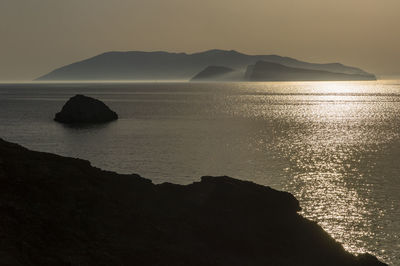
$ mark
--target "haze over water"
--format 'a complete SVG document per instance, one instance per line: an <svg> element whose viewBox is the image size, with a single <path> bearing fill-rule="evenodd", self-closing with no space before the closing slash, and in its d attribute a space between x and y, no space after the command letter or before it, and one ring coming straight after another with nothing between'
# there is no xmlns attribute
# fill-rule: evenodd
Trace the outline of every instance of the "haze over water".
<svg viewBox="0 0 400 266"><path fill-rule="evenodd" d="M400 265L400 181L400 81L380 81L376 82L230 83L134 83L4 84L0 85L0 137L32 149L91 160L94 166L123 173L138 173L156 183L169 182L184 184L199 180L201 175L227 175L288 191L295 195L303 208L303 215L317 222L351 252L369 252L394 265ZM103 101L119 114L120 120L105 125L95 126L71 127L56 123L52 119L68 98L78 93L95 97Z"/></svg>

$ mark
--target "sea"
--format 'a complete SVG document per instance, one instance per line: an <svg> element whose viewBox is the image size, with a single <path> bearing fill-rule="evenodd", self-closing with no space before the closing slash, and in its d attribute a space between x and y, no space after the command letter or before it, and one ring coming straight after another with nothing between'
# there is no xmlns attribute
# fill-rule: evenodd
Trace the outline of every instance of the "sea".
<svg viewBox="0 0 400 266"><path fill-rule="evenodd" d="M355 253L369 252L390 265L400 265L400 80L381 80L357 82L308 82L196 83L178 81L158 82L89 82L43 83L0 83L0 137L8 141L15 142L34 150L90 160L93 166L121 173L136 173L157 183L169 182L183 184L199 181L201 176L210 175L215 176L226 175L287 191L295 195L302 207L301 215L317 222L349 251ZM100 99L119 114L119 120L107 124L74 126L64 125L53 121L54 116L69 98L77 94L82 94Z"/></svg>

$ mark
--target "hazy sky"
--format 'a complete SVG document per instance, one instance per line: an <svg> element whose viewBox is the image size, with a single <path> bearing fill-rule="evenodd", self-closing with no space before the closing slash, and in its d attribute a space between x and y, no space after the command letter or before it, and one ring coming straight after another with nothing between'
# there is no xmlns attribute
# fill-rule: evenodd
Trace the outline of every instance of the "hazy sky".
<svg viewBox="0 0 400 266"><path fill-rule="evenodd" d="M224 49L232 49L251 54L277 54L315 62L339 62L360 67L377 74L400 74L400 0L149 0L0 0L0 80L21 80L32 79L46 73L55 68L111 50L141 50L150 51L157 50L193 52L215 48Z"/></svg>

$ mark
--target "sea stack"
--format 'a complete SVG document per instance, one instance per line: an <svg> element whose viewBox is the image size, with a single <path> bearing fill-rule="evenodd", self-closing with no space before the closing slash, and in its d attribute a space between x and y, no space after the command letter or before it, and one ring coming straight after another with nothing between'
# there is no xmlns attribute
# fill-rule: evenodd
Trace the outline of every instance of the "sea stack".
<svg viewBox="0 0 400 266"><path fill-rule="evenodd" d="M113 111L105 104L101 101L93 98L82 95L77 95L70 98L63 107L61 111L56 114L54 120L61 123L73 124L82 123L103 123L112 121L118 119L118 115Z"/></svg>

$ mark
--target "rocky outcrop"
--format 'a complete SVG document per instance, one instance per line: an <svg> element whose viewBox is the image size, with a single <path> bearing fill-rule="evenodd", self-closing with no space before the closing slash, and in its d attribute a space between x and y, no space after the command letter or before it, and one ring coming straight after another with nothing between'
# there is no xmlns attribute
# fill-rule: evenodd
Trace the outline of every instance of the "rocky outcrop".
<svg viewBox="0 0 400 266"><path fill-rule="evenodd" d="M246 79L250 81L340 81L363 80L376 80L376 76L369 74L348 74L317 70L290 67L280 64L269 62L263 61L259 61L254 65L248 66L245 76Z"/></svg>
<svg viewBox="0 0 400 266"><path fill-rule="evenodd" d="M54 120L58 122L71 124L78 123L101 123L113 121L118 119L118 115L102 102L96 99L82 95L76 95L68 100L60 112L56 114Z"/></svg>
<svg viewBox="0 0 400 266"><path fill-rule="evenodd" d="M194 76L191 80L192 81L208 81L223 80L230 79L229 74L235 71L234 69L226 67L220 66L209 66Z"/></svg>
<svg viewBox="0 0 400 266"><path fill-rule="evenodd" d="M63 157L51 154L31 151L0 139L0 265L221 265L385 265L370 255L355 256L347 252L314 222L307 220L297 213L300 209L299 202L291 194L255 184L226 177L203 177L201 181L185 186L166 183L157 185L137 175L121 175L92 167L88 161Z"/></svg>

